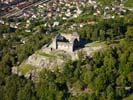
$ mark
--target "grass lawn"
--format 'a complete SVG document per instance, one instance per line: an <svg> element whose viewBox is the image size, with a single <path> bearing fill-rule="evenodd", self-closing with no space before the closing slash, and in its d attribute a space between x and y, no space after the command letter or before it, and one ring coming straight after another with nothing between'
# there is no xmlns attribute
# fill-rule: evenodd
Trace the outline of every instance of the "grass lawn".
<svg viewBox="0 0 133 100"><path fill-rule="evenodd" d="M88 47L96 47L101 45L102 46L106 46L105 42L101 42L97 41L95 42L89 43L85 46Z"/></svg>
<svg viewBox="0 0 133 100"><path fill-rule="evenodd" d="M53 54L49 54L44 52L38 51L37 50L36 54L40 54L39 55L51 58L55 58L57 57Z"/></svg>
<svg viewBox="0 0 133 100"><path fill-rule="evenodd" d="M127 0L127 2L125 4L126 7L133 7L133 0Z"/></svg>
<svg viewBox="0 0 133 100"><path fill-rule="evenodd" d="M127 97L122 100L133 100L133 94L132 94Z"/></svg>
<svg viewBox="0 0 133 100"><path fill-rule="evenodd" d="M19 67L19 71L22 72L23 76L24 75L31 70L35 69L36 68L31 65L28 64L24 64Z"/></svg>

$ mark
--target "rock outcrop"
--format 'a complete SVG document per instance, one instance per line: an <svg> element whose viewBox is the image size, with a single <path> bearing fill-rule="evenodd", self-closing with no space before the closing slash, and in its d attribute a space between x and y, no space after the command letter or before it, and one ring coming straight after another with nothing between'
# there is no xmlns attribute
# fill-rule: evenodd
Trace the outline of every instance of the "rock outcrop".
<svg viewBox="0 0 133 100"><path fill-rule="evenodd" d="M78 55L79 52L85 52L84 56L92 57L94 53L95 52L99 51L105 48L105 44L101 43L97 42L99 43L95 42L97 43L91 43L84 46L84 48L79 49L74 52L70 52L59 50L52 50L52 51L47 48L47 46L42 47L42 49L38 51L36 51L33 55L29 56L30 57L19 66L17 67L13 67L12 69L12 73L21 75L24 74L21 70L25 71L26 69L25 75L23 75L27 78L31 78L32 79L38 76L38 74L37 73L41 71L41 70L45 68L53 71L58 68L62 68L68 60L75 60L79 58ZM27 68L28 66L25 65L29 65L31 67ZM26 66L25 67L25 68L22 67Z"/></svg>
<svg viewBox="0 0 133 100"><path fill-rule="evenodd" d="M56 58L58 59L52 58L50 58L45 56L45 57L41 55L35 54L32 55L27 59L25 63L28 64L29 64L33 66L41 68L45 68L52 69L63 64L65 62L61 59Z"/></svg>

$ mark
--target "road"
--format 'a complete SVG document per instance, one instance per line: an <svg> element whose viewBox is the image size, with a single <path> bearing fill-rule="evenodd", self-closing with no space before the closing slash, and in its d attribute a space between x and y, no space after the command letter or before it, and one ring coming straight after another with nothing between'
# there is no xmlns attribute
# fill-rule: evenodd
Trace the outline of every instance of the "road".
<svg viewBox="0 0 133 100"><path fill-rule="evenodd" d="M3 16L4 17L8 18L21 13L26 9L31 7L41 5L39 4L45 3L49 1L52 1L50 0L46 0L44 1L40 1L32 4L18 11L13 13L9 13Z"/></svg>

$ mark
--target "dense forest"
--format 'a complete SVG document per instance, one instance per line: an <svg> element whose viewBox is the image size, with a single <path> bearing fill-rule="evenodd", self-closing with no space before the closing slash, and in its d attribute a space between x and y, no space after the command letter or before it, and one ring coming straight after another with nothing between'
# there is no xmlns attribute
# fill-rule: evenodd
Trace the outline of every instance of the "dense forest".
<svg viewBox="0 0 133 100"><path fill-rule="evenodd" d="M97 41L104 41L108 44L108 48L100 52L95 53L92 58L85 58L84 59L82 55L79 60L74 61L70 61L64 65L62 71L58 70L54 72L45 69L41 71L38 83L29 79L26 79L22 76L20 77L11 73L11 68L18 65L29 56L39 49L45 44L49 42L53 34L47 35L43 33L34 34L30 33L28 34L16 32L11 32L7 26L0 26L0 68L0 100L76 100L74 99L81 100L120 100L133 94L133 17L132 19L133 14L129 14L122 18L110 19L103 19L97 24L93 26L84 26L82 30L77 30L82 38L84 38L90 42ZM3 37L3 33L6 33L6 38Z"/></svg>

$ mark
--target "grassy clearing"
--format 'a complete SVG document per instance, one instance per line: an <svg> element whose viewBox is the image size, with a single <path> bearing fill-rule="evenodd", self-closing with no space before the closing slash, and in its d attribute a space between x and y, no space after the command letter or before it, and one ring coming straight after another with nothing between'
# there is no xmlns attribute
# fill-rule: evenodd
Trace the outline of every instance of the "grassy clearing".
<svg viewBox="0 0 133 100"><path fill-rule="evenodd" d="M133 94L131 95L130 95L127 97L122 100L133 100Z"/></svg>
<svg viewBox="0 0 133 100"><path fill-rule="evenodd" d="M19 71L24 75L31 70L35 69L36 68L31 65L27 64L24 64L19 67Z"/></svg>
<svg viewBox="0 0 133 100"><path fill-rule="evenodd" d="M49 54L44 52L38 51L37 50L36 54L40 54L39 55L51 58L55 58L56 56L53 54Z"/></svg>
<svg viewBox="0 0 133 100"><path fill-rule="evenodd" d="M133 0L127 0L127 2L125 4L126 7L133 7Z"/></svg>
<svg viewBox="0 0 133 100"><path fill-rule="evenodd" d="M59 58L67 60L67 59L71 59L71 56L69 54L65 54L61 53L63 54L60 53L56 55L59 57Z"/></svg>
<svg viewBox="0 0 133 100"><path fill-rule="evenodd" d="M97 42L89 43L85 46L88 47L96 47L101 45L102 46L106 47L106 43L104 42L95 41Z"/></svg>

